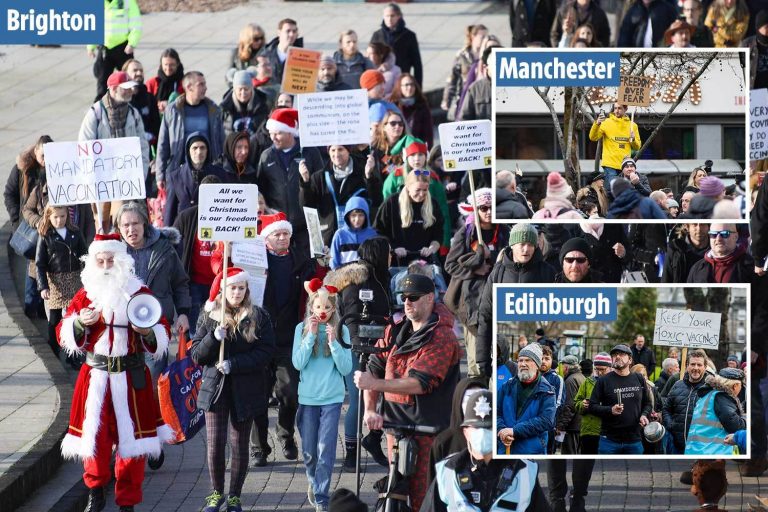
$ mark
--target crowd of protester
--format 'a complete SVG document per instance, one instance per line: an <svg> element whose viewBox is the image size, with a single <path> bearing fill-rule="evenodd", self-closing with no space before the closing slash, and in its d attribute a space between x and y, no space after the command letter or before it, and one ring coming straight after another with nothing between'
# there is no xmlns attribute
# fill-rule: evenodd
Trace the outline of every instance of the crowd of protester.
<svg viewBox="0 0 768 512"><path fill-rule="evenodd" d="M330 494L342 402L350 401L344 420L344 471L354 471L358 447L358 409L369 432L361 445L385 467L395 439L389 432L382 450L384 423L430 426L442 434L411 434L416 460L406 491L412 510L448 510L477 498L487 507L503 493L522 493L528 510L549 510L532 461L491 461L493 450L506 446L553 450L557 432L569 433L564 451L590 445L577 424L588 427L586 436L598 437L601 423L611 424L611 405L595 399L602 388L583 367L564 357L560 377L553 345L533 343L522 350L500 393L518 394L515 383L534 378L543 401L530 414L544 429L527 440L515 425L491 425L491 397L484 390L491 375L492 283L648 282L759 283L749 251L749 233L734 224L674 224L674 219L742 218L721 181L702 168L694 170L682 197L675 199L669 190L652 191L628 154L576 191L556 172L547 177L547 198L535 208L516 187L514 173L501 170L492 191L489 170L472 171L477 188L472 195L466 173L445 173L439 145L434 145L433 110L422 91L423 69L416 33L407 28L399 5L387 4L381 25L363 52L354 29L339 34L337 52L322 58L317 90L366 89L369 98L370 144L304 148L298 137L299 117L291 96L279 90L289 46L304 46L296 20L283 18L272 41L256 23L244 26L229 57L225 79L230 87L220 102L208 97L205 73L184 68L181 55L171 47L161 53L156 76L145 80L143 64L134 57L142 33L130 0L124 34L95 49L99 93L82 120L78 140L139 136L150 200L59 207L49 206L42 145L52 140L45 135L20 154L6 184L4 201L14 227L23 221L40 234L35 256L29 261L24 312L49 319L49 343L58 356L62 324L72 328L76 339L100 320L97 312L74 309L82 285L89 287L83 263L111 268L107 255L119 255L119 268L140 280L159 299L169 332L191 334L191 355L207 376L198 401L205 411L211 493L203 505L204 512L242 510L240 495L247 470L302 456L306 469L309 501L321 511L354 496ZM225 246L199 239L196 227L201 183L257 184L260 190L259 229L267 247L268 272L262 300L251 294L248 269L228 265L227 287L222 286ZM579 0L558 10L553 0L511 12L514 45L594 46L612 41L605 14L595 2ZM502 43L482 25L472 25L450 71L440 107L451 121L490 118L490 49ZM636 1L620 22L619 42L660 45L679 8L664 0ZM348 344L359 342L357 326L340 327L339 317L363 310L359 291L372 291L364 306L369 314L401 317L379 342L382 350L362 365ZM716 0L707 10L713 45L734 46L751 33L751 23L730 27L734 17L767 21L742 1ZM468 471L468 467L482 467L475 494L468 488L446 490L431 481ZM324 254L312 254L302 207L317 208L322 228ZM649 404L650 386L641 378L643 400L633 409L640 417L663 418L668 399ZM491 219L494 206L499 217L573 220L573 224L496 224ZM670 224L608 225L593 221L598 218L668 218ZM153 388L168 356L149 349L145 355ZM743 378L722 372L702 379L708 390L734 390L725 383ZM90 482L89 511L104 504L104 475ZM66 360L84 374L94 361L70 346ZM268 404L277 406L276 447L268 444ZM224 490L227 439L231 445L230 492ZM143 451L153 469L163 464L162 450ZM711 399L739 410L739 402L726 393ZM631 360L632 351L619 347L613 359ZM594 369L610 365L610 356L595 356ZM126 511L138 503L133 495L118 505ZM465 357L470 375L461 380L460 363ZM508 470L533 479L507 480ZM224 361L218 355L222 344L228 347ZM496 449L491 431L500 428ZM556 510L563 496L550 497ZM758 30L757 52L765 50ZM137 328L132 336L153 336ZM455 335L463 332L464 349Z"/></svg>

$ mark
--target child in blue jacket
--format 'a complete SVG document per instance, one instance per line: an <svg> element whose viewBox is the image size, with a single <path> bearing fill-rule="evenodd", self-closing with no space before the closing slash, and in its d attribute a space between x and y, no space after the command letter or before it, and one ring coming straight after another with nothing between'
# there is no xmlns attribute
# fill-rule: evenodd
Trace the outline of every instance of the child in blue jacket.
<svg viewBox="0 0 768 512"><path fill-rule="evenodd" d="M335 269L345 264L358 261L359 257L357 251L358 247L365 241L378 235L376 231L370 225L369 203L363 198L355 196L349 199L345 206L344 217L345 225L340 227L333 236L331 247L331 258L330 265L331 269Z"/></svg>

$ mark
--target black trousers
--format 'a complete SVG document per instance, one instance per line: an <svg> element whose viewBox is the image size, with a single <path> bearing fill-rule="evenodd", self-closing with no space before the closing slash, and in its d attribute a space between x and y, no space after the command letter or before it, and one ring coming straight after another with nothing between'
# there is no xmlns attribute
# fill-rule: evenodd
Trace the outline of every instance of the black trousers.
<svg viewBox="0 0 768 512"><path fill-rule="evenodd" d="M124 53L127 45L127 41L111 49L103 47L96 50L102 52L102 57L101 62L94 63L94 72L97 82L97 92L94 102L99 100L107 93L107 82L108 78L114 70L120 70L126 61L133 57L133 55ZM99 58L97 55L97 62Z"/></svg>
<svg viewBox="0 0 768 512"><path fill-rule="evenodd" d="M271 371L267 375L268 382L267 388L268 398L273 389L278 402L278 416L276 428L276 433L281 442L294 439L296 413L298 408L298 391L299 373L293 366L290 353L276 353L271 364ZM268 420L267 411L263 415L257 416L254 420L254 427L251 432L250 438L252 450L262 450L268 447L267 439L268 435Z"/></svg>
<svg viewBox="0 0 768 512"><path fill-rule="evenodd" d="M562 459L548 460L547 471L550 502L554 507L558 502L564 503L568 490L567 477L567 460ZM587 494L588 488L595 462L595 459L573 459L571 472L573 487L570 497L583 499ZM579 446L582 454L588 454L583 450L585 438L595 437L594 453L597 453L597 445L599 441L599 436L582 436L577 440L578 433L567 432L563 447L563 455L579 453Z"/></svg>

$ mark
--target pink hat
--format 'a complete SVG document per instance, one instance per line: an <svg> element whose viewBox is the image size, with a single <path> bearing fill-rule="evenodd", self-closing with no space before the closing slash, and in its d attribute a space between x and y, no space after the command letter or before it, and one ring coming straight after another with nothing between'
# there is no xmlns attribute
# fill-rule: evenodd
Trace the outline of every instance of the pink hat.
<svg viewBox="0 0 768 512"><path fill-rule="evenodd" d="M594 356L593 361L593 366L612 366L612 361L610 355L604 352L600 352Z"/></svg>
<svg viewBox="0 0 768 512"><path fill-rule="evenodd" d="M550 172L547 178L547 190L546 197L567 198L572 195L573 191L564 178L558 172Z"/></svg>
<svg viewBox="0 0 768 512"><path fill-rule="evenodd" d="M274 110L266 124L267 131L282 132L289 133L295 136L299 136L298 127L298 112L296 109L288 108L282 108Z"/></svg>
<svg viewBox="0 0 768 512"><path fill-rule="evenodd" d="M210 291L209 298L204 307L205 311L209 312L213 311L215 304L215 298L220 294L221 283L223 279L223 270L215 278ZM227 271L227 285L245 282L247 282L250 276L248 272L238 267L230 267Z"/></svg>
<svg viewBox="0 0 768 512"><path fill-rule="evenodd" d="M265 238L276 231L285 230L292 234L293 232L291 223L287 219L285 213L281 212L277 212L276 214L270 215L262 215L260 218L262 223L261 226L261 230L259 234Z"/></svg>
<svg viewBox="0 0 768 512"><path fill-rule="evenodd" d="M701 195L712 198L716 198L724 191L725 187L722 181L718 177L714 176L707 176L702 178L700 182L700 191Z"/></svg>
<svg viewBox="0 0 768 512"><path fill-rule="evenodd" d="M126 72L122 71L115 71L108 77L107 84L108 87L113 87L118 86L124 89L129 89L134 87L138 85L137 82L131 80L129 76Z"/></svg>
<svg viewBox="0 0 768 512"><path fill-rule="evenodd" d="M127 254L127 247L125 242L121 238L120 234L116 233L110 234L96 234L94 239L89 248L89 255L93 255L104 252L115 253L120 253Z"/></svg>

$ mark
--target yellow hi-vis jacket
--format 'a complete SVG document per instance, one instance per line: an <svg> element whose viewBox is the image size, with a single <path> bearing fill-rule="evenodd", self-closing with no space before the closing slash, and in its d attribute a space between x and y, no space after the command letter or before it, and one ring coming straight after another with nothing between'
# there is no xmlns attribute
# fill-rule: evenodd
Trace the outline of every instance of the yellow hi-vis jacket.
<svg viewBox="0 0 768 512"><path fill-rule="evenodd" d="M111 49L127 41L130 46L136 47L140 40L142 33L141 16L139 7L136 0L104 0L105 15L104 46ZM95 50L97 45L88 45L88 50Z"/></svg>
<svg viewBox="0 0 768 512"><path fill-rule="evenodd" d="M620 170L622 161L626 157L631 155L631 151L640 149L641 143L638 128L636 123L630 121L630 117L626 115L621 118L616 117L613 113L610 113L607 119L599 125L595 122L590 129L589 139L596 142L603 138L601 166ZM631 129L634 133L634 138L631 143L629 139L630 129L631 124Z"/></svg>

